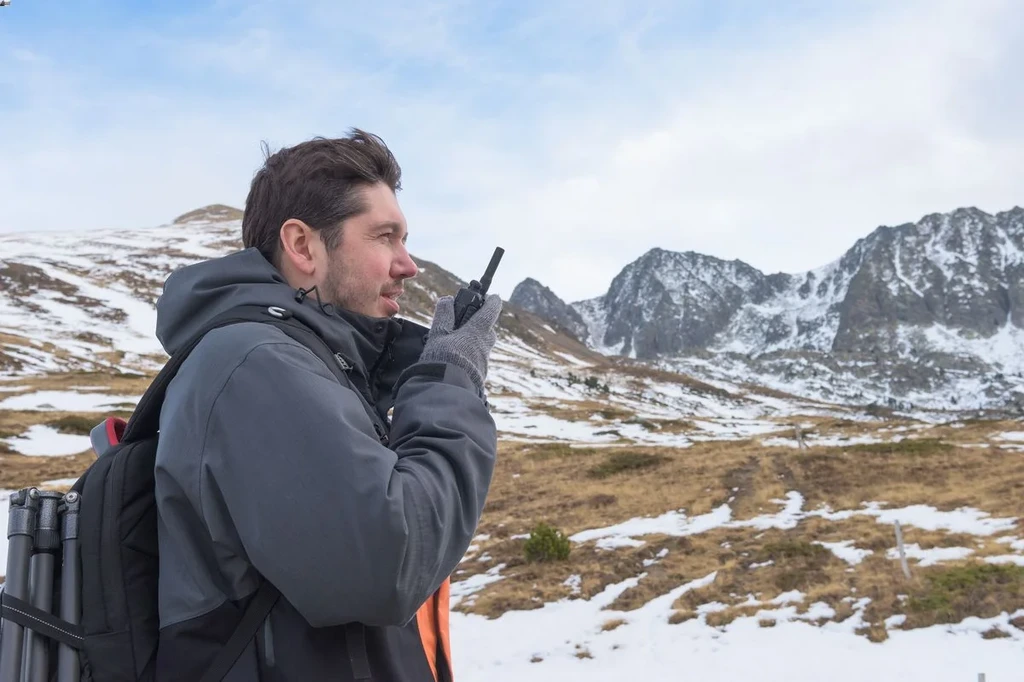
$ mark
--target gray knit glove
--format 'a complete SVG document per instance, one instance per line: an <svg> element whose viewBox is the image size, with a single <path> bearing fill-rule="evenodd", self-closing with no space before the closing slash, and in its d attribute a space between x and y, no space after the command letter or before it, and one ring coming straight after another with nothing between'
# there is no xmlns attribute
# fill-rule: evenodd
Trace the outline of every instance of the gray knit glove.
<svg viewBox="0 0 1024 682"><path fill-rule="evenodd" d="M460 328L454 329L454 296L446 296L438 299L430 332L419 361L451 363L465 370L482 393L487 373L489 355L496 342L496 326L502 306L501 298L496 294L486 296L484 304Z"/></svg>

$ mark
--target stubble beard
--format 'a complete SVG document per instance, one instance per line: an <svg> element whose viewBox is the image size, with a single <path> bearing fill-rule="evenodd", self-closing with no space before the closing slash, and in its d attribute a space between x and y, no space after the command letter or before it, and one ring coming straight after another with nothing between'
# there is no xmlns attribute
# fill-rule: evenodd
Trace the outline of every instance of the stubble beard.
<svg viewBox="0 0 1024 682"><path fill-rule="evenodd" d="M337 308L373 317L379 317L383 314L379 311L378 299L380 295L380 291L370 291L360 287L361 283L356 281L348 275L348 270L342 262L334 261L330 267L324 282L324 288L331 300L329 302Z"/></svg>

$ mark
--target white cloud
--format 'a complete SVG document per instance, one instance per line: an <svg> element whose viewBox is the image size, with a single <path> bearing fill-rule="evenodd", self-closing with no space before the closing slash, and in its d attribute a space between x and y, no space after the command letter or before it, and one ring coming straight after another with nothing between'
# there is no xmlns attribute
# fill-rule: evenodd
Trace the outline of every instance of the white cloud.
<svg viewBox="0 0 1024 682"><path fill-rule="evenodd" d="M496 244L507 249L493 287L506 296L523 277L534 276L569 301L601 294L622 266L654 246L743 259L766 271L809 269L830 261L879 224L900 223L967 204L995 212L1023 203L1019 181L1024 174L1024 134L1014 70L1024 56L1024 37L1012 2L923 2L879 5L871 13L773 23L769 17L739 29L665 41L660 7L633 18L620 4L598 13L576 3L554 3L507 29L523 39L520 53L488 50L483 28L460 16L468 8L429 4L410 14L382 9L350 39L382 49L380 60L344 61L282 39L258 24L258 11L230 36L191 40L179 48L189 71L211 70L238 83L238 93L94 93L81 82L67 88L79 111L100 111L111 120L91 134L50 105L13 118L11 151L0 160L0 228L153 224L205 202L242 203L264 138L276 146L358 125L380 133L395 150L406 174L401 201L410 219L412 251L466 278L479 276ZM620 26L608 51L588 57L582 46L605 35L609 26ZM559 26L585 34L559 52L554 32ZM307 20L332 24L341 12L319 4ZM405 84L404 70L421 63L427 85Z"/></svg>
<svg viewBox="0 0 1024 682"><path fill-rule="evenodd" d="M559 145L540 156L572 158L575 162L538 174L499 197L485 195L459 225L487 225L496 234L517 234L520 251L510 249L508 274L536 276L568 299L601 294L621 265L653 246L706 252L725 258L741 258L763 269L793 271L817 266L835 258L875 226L915 220L926 213L972 204L996 212L1022 202L1018 180L1024 170L1024 127L1006 122L1001 135L993 136L964 117L965 105L983 110L993 92L975 87L991 69L1003 69L1008 79L996 86L1010 88L1007 47L1014 8L1006 4L929 3L916 9L890 10L863 23L840 26L776 50L687 56L682 62L661 65L662 88L672 89L672 75L698 67L710 73L699 85L671 96L654 125L631 129L631 108L642 109L647 102L610 102L607 114L593 100L564 115ZM594 135L590 131L610 128L616 116L620 123L618 134ZM553 266L569 252L576 266L564 270ZM580 277L580 262L594 262L593 276ZM538 155L536 146L521 153L509 152L514 167L524 154ZM611 255L618 266L606 268Z"/></svg>

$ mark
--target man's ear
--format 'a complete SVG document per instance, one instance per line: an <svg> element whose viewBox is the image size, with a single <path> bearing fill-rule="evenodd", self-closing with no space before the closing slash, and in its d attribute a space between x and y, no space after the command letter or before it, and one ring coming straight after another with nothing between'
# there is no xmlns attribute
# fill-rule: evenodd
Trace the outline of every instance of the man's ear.
<svg viewBox="0 0 1024 682"><path fill-rule="evenodd" d="M301 220L289 219L283 223L280 229L281 255L282 261L288 263L302 275L311 276L316 268L316 250L319 244L319 237L316 232Z"/></svg>

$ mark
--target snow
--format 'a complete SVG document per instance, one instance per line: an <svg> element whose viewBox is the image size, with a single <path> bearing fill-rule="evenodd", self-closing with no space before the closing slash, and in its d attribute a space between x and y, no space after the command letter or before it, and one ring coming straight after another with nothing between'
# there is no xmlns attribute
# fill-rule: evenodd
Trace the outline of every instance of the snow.
<svg viewBox="0 0 1024 682"><path fill-rule="evenodd" d="M804 601L805 597L800 591L796 590L785 592L779 595L770 601L771 604L782 605L793 603L800 603Z"/></svg>
<svg viewBox="0 0 1024 682"><path fill-rule="evenodd" d="M659 655L650 642L643 643L643 633L654 633L654 619L665 620L671 611L672 602L686 592L713 582L715 573L705 578L689 582L633 611L621 612L605 608L627 589L637 584L641 578L632 578L609 586L590 600L574 599L545 604L533 611L512 611L492 620L470 614L452 613L450 618L453 641L454 668L461 679L500 680L542 679L536 675L546 675L548 679L589 679L594 665L586 666L587 660L576 658L578 643L596 657L605 657L607 664L633 662L634 666L646 657ZM607 632L601 632L600 624L617 617L625 621L623 625ZM635 679L636 668L623 678L623 669L618 667L619 679ZM530 661L543 658L542 666ZM621 651L620 656L608 656L616 651Z"/></svg>
<svg viewBox="0 0 1024 682"><path fill-rule="evenodd" d="M8 438L4 442L19 454L31 456L60 456L80 453L90 449L91 445L89 437L77 435L60 433L51 427L43 425L33 425L25 432L19 436Z"/></svg>
<svg viewBox="0 0 1024 682"><path fill-rule="evenodd" d="M1018 555L1002 555L998 556L988 556L984 558L985 563L998 564L1014 564L1020 566L1024 566L1024 556Z"/></svg>
<svg viewBox="0 0 1024 682"><path fill-rule="evenodd" d="M464 600L481 591L488 585L504 579L499 573L507 566L504 562L493 567L484 573L474 575L468 578L451 584L450 592L451 598L451 605L454 607Z"/></svg>
<svg viewBox="0 0 1024 682"><path fill-rule="evenodd" d="M578 367L589 367L593 366L593 363L582 360L574 356L564 352L554 351L553 354L567 361L571 364Z"/></svg>
<svg viewBox="0 0 1024 682"><path fill-rule="evenodd" d="M608 527L583 531L570 536L569 540L580 543L598 539L613 540L622 543L626 541L636 542L636 536L664 534L674 536L684 536L702 533L724 525L731 519L731 509L725 504L708 513L690 519L683 511L672 511L655 518L638 518Z"/></svg>
<svg viewBox="0 0 1024 682"><path fill-rule="evenodd" d="M853 540L838 542L832 542L814 541L814 543L822 546L830 550L835 556L851 565L856 565L861 563L865 557L873 554L873 550L860 549L855 546Z"/></svg>
<svg viewBox="0 0 1024 682"><path fill-rule="evenodd" d="M939 325L934 325L923 328L902 328L905 332L920 331L930 346L937 351L958 355L967 355L979 357L1009 373L1017 373L1024 372L1024 329L1012 325L1008 320L993 336L986 338L977 337L966 338L956 331Z"/></svg>
<svg viewBox="0 0 1024 682"><path fill-rule="evenodd" d="M923 549L915 542L904 546L907 559L917 559L922 567L930 566L945 561L961 560L969 557L974 553L973 549L960 547L939 547L927 549ZM892 547L887 552L887 559L899 559L898 548Z"/></svg>
<svg viewBox="0 0 1024 682"><path fill-rule="evenodd" d="M897 628L901 626L905 623L907 616L904 614L896 614L885 619L884 623L887 629Z"/></svg>
<svg viewBox="0 0 1024 682"><path fill-rule="evenodd" d="M868 435L854 436L842 436L820 437L816 435L806 435L803 440L808 447L843 447L858 444L875 444L889 442L898 442L901 438L897 437L890 441ZM782 447L799 448L799 443L794 438L773 437L761 440L762 445L770 447Z"/></svg>
<svg viewBox="0 0 1024 682"><path fill-rule="evenodd" d="M126 353L127 361L153 370L157 365L154 359L166 357L154 335L155 311L149 301L158 294L164 277L177 267L202 258L223 255L226 244L236 241L241 226L238 220L213 223L197 223L186 226L172 224L137 230L98 230L85 235L74 231L27 235L3 235L0 239L0 258L33 268L60 284L67 294L45 285L25 294L40 311L24 304L19 298L0 291L0 316L6 328L26 339L45 339L68 355L61 357L49 350L20 346L16 354L28 363L22 374L37 374L70 368L87 369L112 369L123 363L102 356L108 342ZM86 331L109 341L98 345L76 337ZM5 344L4 352L12 353L12 344ZM124 275L134 276L126 281Z"/></svg>
<svg viewBox="0 0 1024 682"><path fill-rule="evenodd" d="M597 548L604 550L613 550L618 548L627 547L636 548L644 545L646 542L628 537L621 537L613 536L600 539L596 544Z"/></svg>
<svg viewBox="0 0 1024 682"><path fill-rule="evenodd" d="M580 543L601 539L605 544L620 543L635 546L641 537L655 535L684 536L702 533L718 528L791 529L807 518L820 517L831 520L841 520L860 515L875 516L878 523L893 524L898 521L904 526L912 526L927 530L945 530L949 532L987 536L1016 529L1016 518L991 518L989 514L979 510L965 507L950 511L941 511L926 505L916 505L893 509L882 509L880 503L874 502L865 503L862 509L833 512L826 508L807 511L803 510L804 497L798 491L789 491L784 498L773 501L783 507L778 512L745 519L734 519L729 504L724 504L705 514L690 518L683 510L673 510L659 516L635 518L610 526L582 531L570 536L570 540ZM821 543L843 560L853 563L852 558L859 556L862 560L864 550L859 550L844 543L832 544ZM920 549L922 559L929 557Z"/></svg>
<svg viewBox="0 0 1024 682"><path fill-rule="evenodd" d="M1024 540L1014 537L1001 537L996 540L997 543L1004 544L1009 544L1013 550L1020 552L1024 552Z"/></svg>
<svg viewBox="0 0 1024 682"><path fill-rule="evenodd" d="M905 526L913 526L926 530L943 530L953 533L960 533L987 536L1016 529L1016 517L1000 518L992 518L988 513L968 507L963 507L950 511L940 511L930 505L914 505L898 509L881 509L879 503L873 502L867 504L865 509L850 514L874 515L879 523L894 524L898 521ZM821 513L826 518L837 519L837 514Z"/></svg>
<svg viewBox="0 0 1024 682"><path fill-rule="evenodd" d="M903 272L900 258L901 254L901 243L897 241L894 247L894 268L897 279L905 285L916 295L921 298L925 298L925 294L911 282ZM892 293L898 294L897 291Z"/></svg>
<svg viewBox="0 0 1024 682"><path fill-rule="evenodd" d="M571 589L573 594L579 594L581 591L582 580L581 575L575 574L570 576L562 583Z"/></svg>
<svg viewBox="0 0 1024 682"><path fill-rule="evenodd" d="M135 405L142 396L113 395L108 393L83 393L75 391L39 391L10 397L0 401L0 409L15 410L44 410L78 412L102 412L119 409L119 406L130 404Z"/></svg>
<svg viewBox="0 0 1024 682"><path fill-rule="evenodd" d="M643 578L632 578L610 586L590 600L576 598L549 603L536 610L508 612L495 619L455 612L450 615L455 673L463 680L497 682L584 680L591 682L694 679L711 682L754 680L761 682L819 682L824 675L833 682L902 682L909 679L936 682L972 682L984 671L990 680L1013 679L1020 667L1023 633L1007 625L1013 613L987 619L971 618L952 626L943 625L904 631L892 629L884 643L874 643L852 633L864 624L862 614L870 599L856 600L854 615L841 623L830 622L818 627L806 622L835 614L826 604L814 603L805 614L797 614L795 606L775 605L717 628L706 625L706 615L716 609L704 608L698 617L673 625L668 622L674 602L685 593L712 583L715 573L680 586L634 610L625 612L609 608L616 597ZM998 624L1011 634L1007 639L983 640L980 634ZM606 632L601 630L601 623L620 618L624 624ZM772 600L779 603L802 599L803 595L789 593ZM774 627L761 627L760 621L774 621ZM897 628L903 621L893 618L890 627Z"/></svg>

